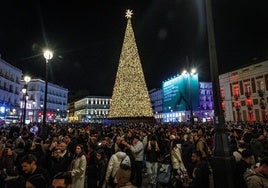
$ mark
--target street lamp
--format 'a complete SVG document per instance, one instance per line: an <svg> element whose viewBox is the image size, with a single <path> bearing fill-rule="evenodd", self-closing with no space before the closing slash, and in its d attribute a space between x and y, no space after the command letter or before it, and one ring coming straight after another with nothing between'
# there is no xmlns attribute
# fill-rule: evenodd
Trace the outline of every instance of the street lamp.
<svg viewBox="0 0 268 188"><path fill-rule="evenodd" d="M43 116L43 128L45 128L46 124L46 119L47 103L47 97L48 81L48 68L49 62L52 58L53 57L53 53L49 50L45 50L43 56L44 54L44 56L46 60L45 78L45 92L44 101Z"/></svg>
<svg viewBox="0 0 268 188"><path fill-rule="evenodd" d="M190 72L190 74L187 70L183 70L182 75L186 76L187 78L187 89L189 94L189 98L188 105L190 112L190 124L193 125L194 123L193 111L192 102L192 98L191 83L191 77L196 74L196 69L194 68L192 68Z"/></svg>
<svg viewBox="0 0 268 188"><path fill-rule="evenodd" d="M221 111L220 92L219 77L218 70L218 66L214 30L211 0L205 0L206 16L207 27L208 41L209 52L210 64L210 71L211 75L213 92L214 110L214 126L215 128L214 143L212 163L214 182L214 187L221 188L234 188L234 175L233 177L234 167L235 163L229 148L226 132L224 116L222 109Z"/></svg>
<svg viewBox="0 0 268 188"><path fill-rule="evenodd" d="M25 84L22 90L24 102L23 117L22 125L25 125L26 113L26 109L28 97L27 91L28 87L28 83L30 82L31 78L29 76L25 76L24 78Z"/></svg>

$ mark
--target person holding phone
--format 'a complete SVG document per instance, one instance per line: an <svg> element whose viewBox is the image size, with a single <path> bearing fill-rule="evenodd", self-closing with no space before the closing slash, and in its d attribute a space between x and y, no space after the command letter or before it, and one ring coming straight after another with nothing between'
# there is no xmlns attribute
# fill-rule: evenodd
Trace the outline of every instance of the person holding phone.
<svg viewBox="0 0 268 188"><path fill-rule="evenodd" d="M156 187L156 182L158 166L158 159L160 155L160 150L157 142L157 138L156 135L152 135L151 138L148 143L145 149L146 169L147 171L149 183L151 187Z"/></svg>

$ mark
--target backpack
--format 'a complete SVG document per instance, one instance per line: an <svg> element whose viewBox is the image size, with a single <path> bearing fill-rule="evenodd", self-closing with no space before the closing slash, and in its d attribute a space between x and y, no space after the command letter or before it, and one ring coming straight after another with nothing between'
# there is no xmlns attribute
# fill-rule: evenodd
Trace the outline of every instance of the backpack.
<svg viewBox="0 0 268 188"><path fill-rule="evenodd" d="M171 176L171 165L169 164L162 164L159 170L159 172L157 178L157 182L161 184L165 184L169 183Z"/></svg>

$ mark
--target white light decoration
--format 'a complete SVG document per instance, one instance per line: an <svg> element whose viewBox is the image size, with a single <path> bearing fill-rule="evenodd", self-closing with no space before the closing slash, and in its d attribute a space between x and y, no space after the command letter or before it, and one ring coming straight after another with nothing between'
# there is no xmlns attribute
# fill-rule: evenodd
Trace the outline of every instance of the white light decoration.
<svg viewBox="0 0 268 188"><path fill-rule="evenodd" d="M26 76L25 75L24 80L26 83L26 84L31 81L31 77L30 76Z"/></svg>
<svg viewBox="0 0 268 188"><path fill-rule="evenodd" d="M127 8L125 17L128 19L130 19L131 18L133 14L132 10L128 9Z"/></svg>
<svg viewBox="0 0 268 188"><path fill-rule="evenodd" d="M121 53L118 68L110 106L109 118L134 117L153 117L153 114L150 100L144 76L135 40L134 33L132 28L131 21L132 11L127 10L126 15L128 21L124 39Z"/></svg>
<svg viewBox="0 0 268 188"><path fill-rule="evenodd" d="M48 60L52 59L53 55L53 52L49 50L45 50L43 56L44 54L45 59Z"/></svg>

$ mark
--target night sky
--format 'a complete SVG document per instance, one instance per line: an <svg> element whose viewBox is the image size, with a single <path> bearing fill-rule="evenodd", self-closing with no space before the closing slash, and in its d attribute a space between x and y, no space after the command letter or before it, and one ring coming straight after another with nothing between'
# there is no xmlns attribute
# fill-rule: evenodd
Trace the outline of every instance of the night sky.
<svg viewBox="0 0 268 188"><path fill-rule="evenodd" d="M28 74L32 77L44 79L45 71L45 61L41 51L47 46L54 51L54 58L50 64L49 75L49 81L69 89L72 92L85 89L89 91L91 95L106 95L111 96L122 46L127 20L125 16L126 9L133 9L132 24L148 89L161 87L161 81L181 72L187 65L186 60L188 56L188 67L197 67L200 81L210 81L205 12L203 0L111 0L69 1L5 0L1 4L0 18L1 22L0 33L0 52L4 60L22 70L24 74ZM267 0L212 0L214 19L216 43L219 68L219 73L223 73L232 69L268 58L268 25Z"/></svg>

